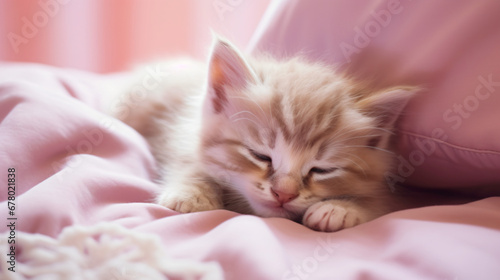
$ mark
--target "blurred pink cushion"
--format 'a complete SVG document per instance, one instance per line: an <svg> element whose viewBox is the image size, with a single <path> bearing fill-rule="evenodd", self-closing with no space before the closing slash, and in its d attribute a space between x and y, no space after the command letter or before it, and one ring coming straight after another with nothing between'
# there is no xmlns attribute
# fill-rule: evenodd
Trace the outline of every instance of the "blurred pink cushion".
<svg viewBox="0 0 500 280"><path fill-rule="evenodd" d="M304 55L314 60L321 60L336 65L358 77L375 79L379 85L410 84L425 87L422 93L410 103L399 126L399 140L398 167L393 174L388 174L388 179L394 182L422 187L457 188L491 194L500 194L500 1L493 0L475 1L407 1L381 0L372 2L346 1L318 1L313 5L307 1L274 1L254 37L250 47L253 52L266 51L278 56Z"/></svg>

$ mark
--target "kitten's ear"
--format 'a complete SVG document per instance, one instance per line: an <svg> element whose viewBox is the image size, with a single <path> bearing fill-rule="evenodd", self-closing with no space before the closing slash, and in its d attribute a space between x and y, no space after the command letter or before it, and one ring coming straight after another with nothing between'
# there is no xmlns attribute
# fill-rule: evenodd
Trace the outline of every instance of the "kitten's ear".
<svg viewBox="0 0 500 280"><path fill-rule="evenodd" d="M356 103L363 113L376 119L379 127L390 129L392 129L404 109L409 101L420 89L415 87L398 87L378 92L360 100Z"/></svg>
<svg viewBox="0 0 500 280"><path fill-rule="evenodd" d="M215 42L212 51L209 63L209 69L208 86L209 94L208 98L212 101L213 108L216 113L220 113L224 107L229 102L228 89L232 88L236 90L244 88L247 84L256 82L257 78L254 72L235 47L234 47L228 42L215 36L214 37Z"/></svg>

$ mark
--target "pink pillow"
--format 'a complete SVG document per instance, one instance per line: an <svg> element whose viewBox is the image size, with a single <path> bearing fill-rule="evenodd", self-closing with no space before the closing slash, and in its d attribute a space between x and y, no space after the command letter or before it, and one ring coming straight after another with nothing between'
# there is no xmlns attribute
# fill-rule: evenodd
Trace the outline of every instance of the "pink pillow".
<svg viewBox="0 0 500 280"><path fill-rule="evenodd" d="M359 78L375 78L379 85L410 84L427 88L409 104L399 125L399 138L398 167L394 173L387 176L390 181L421 187L456 188L500 194L500 1L494 0L474 1L406 1L386 0L367 2L351 1L318 1L313 5L307 1L283 1L273 1L251 43L251 50L255 52L264 51L279 56L304 55L314 60L322 60L348 71Z"/></svg>

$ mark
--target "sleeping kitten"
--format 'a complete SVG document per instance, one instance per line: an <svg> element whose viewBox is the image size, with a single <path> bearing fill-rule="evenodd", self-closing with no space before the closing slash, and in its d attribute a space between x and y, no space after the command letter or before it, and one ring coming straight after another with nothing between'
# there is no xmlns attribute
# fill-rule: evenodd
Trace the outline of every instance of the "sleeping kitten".
<svg viewBox="0 0 500 280"><path fill-rule="evenodd" d="M141 133L148 141L158 163L163 190L157 200L158 204L183 213L225 208L244 214L253 214L264 217L283 217L300 222L312 229L322 231L335 231L369 221L393 210L394 199L383 176L391 167L394 159L391 142L395 122L415 90L406 86L375 91L340 74L321 64L307 62L299 58L277 61L268 57L261 58L245 57L226 40L216 39L207 65L188 60L164 63L162 67L168 74L157 87L151 90L144 101L133 104L130 112L117 116Z"/></svg>

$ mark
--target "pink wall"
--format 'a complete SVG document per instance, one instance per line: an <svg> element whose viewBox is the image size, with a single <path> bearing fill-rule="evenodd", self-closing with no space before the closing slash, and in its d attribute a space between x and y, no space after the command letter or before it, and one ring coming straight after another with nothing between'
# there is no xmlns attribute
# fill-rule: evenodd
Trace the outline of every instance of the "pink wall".
<svg viewBox="0 0 500 280"><path fill-rule="evenodd" d="M247 44L270 0L209 0L205 1L193 0L177 0L173 1L151 0L0 0L0 61L28 61L100 72L107 72L121 70L133 63L160 57L188 54L201 58L205 57L211 41L211 29L229 38L237 45L244 48Z"/></svg>

